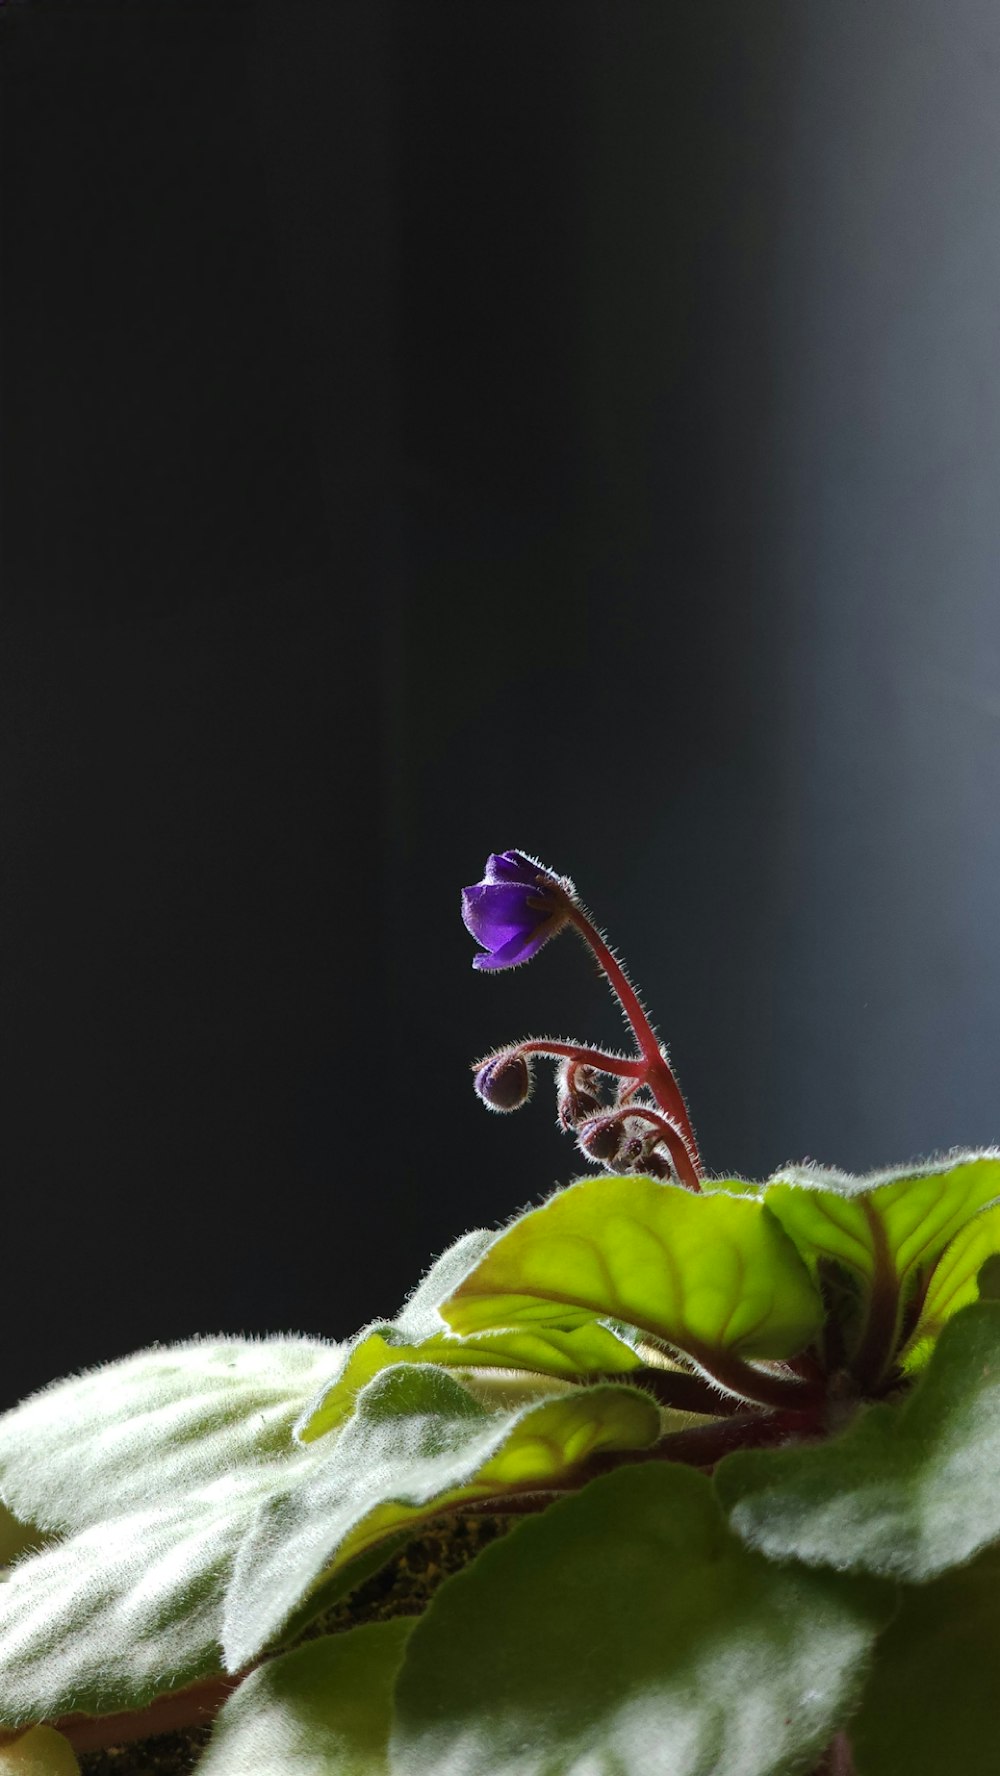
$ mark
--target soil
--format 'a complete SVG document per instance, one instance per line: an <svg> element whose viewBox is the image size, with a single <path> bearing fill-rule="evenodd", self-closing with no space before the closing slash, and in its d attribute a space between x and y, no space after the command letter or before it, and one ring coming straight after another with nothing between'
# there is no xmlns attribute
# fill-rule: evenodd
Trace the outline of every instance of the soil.
<svg viewBox="0 0 1000 1776"><path fill-rule="evenodd" d="M163 1734L147 1740L80 1754L78 1759L83 1776L188 1776L196 1767L196 1759L209 1741L211 1726L197 1726L182 1732Z"/></svg>

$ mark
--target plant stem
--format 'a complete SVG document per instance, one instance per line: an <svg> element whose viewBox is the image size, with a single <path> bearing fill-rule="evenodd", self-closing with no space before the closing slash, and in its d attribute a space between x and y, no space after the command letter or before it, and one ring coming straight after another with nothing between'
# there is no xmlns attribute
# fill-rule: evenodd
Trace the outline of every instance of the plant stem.
<svg viewBox="0 0 1000 1776"><path fill-rule="evenodd" d="M645 1071L645 1065L642 1059L616 1056L606 1052L578 1045L562 1040L539 1038L524 1041L508 1052L512 1054L538 1054L555 1058L565 1058L612 1076L626 1078L634 1081L636 1086L641 1085ZM484 1063L476 1062L476 1068Z"/></svg>
<svg viewBox="0 0 1000 1776"><path fill-rule="evenodd" d="M543 1489L526 1482L522 1488L511 1488L503 1494L455 1506L455 1511L465 1510L501 1515L521 1515L542 1510L554 1499L579 1490L591 1480L621 1466L657 1460L702 1468L712 1468L726 1455L738 1449L763 1448L792 1439L820 1438L824 1430L817 1416L794 1413L746 1413L726 1420L666 1434L653 1446L641 1450L604 1452L591 1456L562 1480Z"/></svg>
<svg viewBox="0 0 1000 1776"><path fill-rule="evenodd" d="M633 1371L589 1378L593 1380L625 1380L654 1394L660 1404L675 1411L700 1413L713 1418L728 1417L745 1410L746 1402L728 1393L721 1393L704 1376L688 1371L651 1366Z"/></svg>
<svg viewBox="0 0 1000 1776"><path fill-rule="evenodd" d="M697 1143L683 1095L643 1006L624 969L584 909L575 903L569 913L570 922L591 950L617 997L646 1063L645 1080L660 1106L680 1128L689 1149L695 1178L699 1177L701 1169Z"/></svg>
<svg viewBox="0 0 1000 1776"><path fill-rule="evenodd" d="M729 1351L693 1351L689 1352L706 1375L730 1393L746 1401L750 1401L779 1410L806 1412L821 1405L825 1390L819 1385L794 1376L758 1368Z"/></svg>
<svg viewBox="0 0 1000 1776"><path fill-rule="evenodd" d="M874 1270L866 1324L859 1347L850 1367L863 1393L876 1390L889 1364L895 1347L899 1300L899 1289L882 1219L867 1198L863 1198L861 1206L868 1222L873 1244Z"/></svg>
<svg viewBox="0 0 1000 1776"><path fill-rule="evenodd" d="M711 1466L735 1449L764 1447L783 1442L796 1435L820 1436L821 1432L819 1421L811 1415L791 1412L779 1412L766 1416L756 1413L735 1416L722 1423L716 1423L667 1434L650 1451L604 1457L609 1467L622 1460L651 1459L679 1462L700 1467Z"/></svg>
<svg viewBox="0 0 1000 1776"><path fill-rule="evenodd" d="M658 1131L666 1147L679 1178L696 1193L700 1193L700 1183L686 1139L677 1124L670 1119L646 1106L628 1100L607 1118L608 1122L633 1118L644 1120Z"/></svg>
<svg viewBox="0 0 1000 1776"><path fill-rule="evenodd" d="M851 1746L846 1733L840 1732L834 1738L812 1776L856 1776L856 1767L854 1763Z"/></svg>
<svg viewBox="0 0 1000 1776"><path fill-rule="evenodd" d="M131 1742L208 1723L213 1718L229 1695L242 1680L242 1676L209 1679L157 1698L145 1708L102 1716L72 1714L59 1718L52 1723L69 1741L75 1751L83 1752Z"/></svg>

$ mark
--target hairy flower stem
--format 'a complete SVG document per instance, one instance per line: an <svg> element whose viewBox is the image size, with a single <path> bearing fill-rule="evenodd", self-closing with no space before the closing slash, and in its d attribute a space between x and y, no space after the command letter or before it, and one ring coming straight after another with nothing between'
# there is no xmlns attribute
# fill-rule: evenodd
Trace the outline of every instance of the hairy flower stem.
<svg viewBox="0 0 1000 1776"><path fill-rule="evenodd" d="M641 1077L668 1119L680 1129L685 1145L679 1170L680 1180L696 1190L702 1172L699 1151L683 1094L638 996L622 966L584 909L576 902L569 911L569 921L590 949L611 987L633 1032L645 1065Z"/></svg>
<svg viewBox="0 0 1000 1776"><path fill-rule="evenodd" d="M541 1038L522 1041L510 1052L520 1054L537 1054L553 1058L568 1059L581 1066L589 1066L607 1075L633 1080L637 1086L643 1082L645 1063L639 1058L621 1057L565 1041Z"/></svg>

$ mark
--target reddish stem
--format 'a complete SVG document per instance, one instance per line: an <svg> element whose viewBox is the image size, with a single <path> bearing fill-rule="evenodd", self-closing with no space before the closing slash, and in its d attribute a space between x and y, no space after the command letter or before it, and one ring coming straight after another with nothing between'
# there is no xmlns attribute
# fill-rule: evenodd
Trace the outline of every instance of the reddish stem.
<svg viewBox="0 0 1000 1776"><path fill-rule="evenodd" d="M835 1737L815 1771L813 1776L856 1776L856 1768L853 1758L851 1745L846 1733L840 1732Z"/></svg>
<svg viewBox="0 0 1000 1776"><path fill-rule="evenodd" d="M649 1448L629 1451L606 1451L590 1456L561 1480L542 1488L528 1481L501 1494L456 1506L455 1511L513 1515L542 1511L553 1499L581 1489L588 1481L621 1466L658 1460L709 1469L735 1449L762 1448L792 1440L815 1440L823 1435L823 1427L816 1414L795 1412L747 1413L667 1434Z"/></svg>
<svg viewBox="0 0 1000 1776"><path fill-rule="evenodd" d="M799 1378L788 1372L784 1373L758 1368L731 1352L722 1350L698 1351L691 1349L689 1353L708 1377L716 1381L725 1389L745 1401L751 1401L774 1409L800 1413L815 1409L824 1402L826 1387Z"/></svg>
<svg viewBox="0 0 1000 1776"><path fill-rule="evenodd" d="M629 1382L653 1394L661 1405L676 1411L698 1413L714 1419L730 1417L746 1411L746 1401L720 1391L702 1375L689 1371L650 1366L625 1373ZM624 1379L623 1372L610 1372L602 1376L587 1377L589 1381L620 1381Z"/></svg>
<svg viewBox="0 0 1000 1776"><path fill-rule="evenodd" d="M895 1347L899 1304L899 1287L882 1218L867 1198L863 1198L861 1205L871 1232L873 1249L873 1276L866 1323L860 1346L851 1364L851 1370L863 1392L874 1392L888 1367Z"/></svg>
<svg viewBox="0 0 1000 1776"><path fill-rule="evenodd" d="M668 1151L680 1181L696 1193L700 1192L699 1175L684 1135L675 1122L648 1107L628 1101L606 1117L608 1124L619 1120L623 1123L631 1118L644 1120L656 1129Z"/></svg>
<svg viewBox="0 0 1000 1776"><path fill-rule="evenodd" d="M624 969L584 909L575 903L569 911L569 920L590 949L609 982L632 1029L645 1063L644 1081L668 1117L678 1125L688 1147L696 1179L700 1175L701 1167L698 1146L683 1095L643 1006Z"/></svg>
<svg viewBox="0 0 1000 1776"><path fill-rule="evenodd" d="M69 1741L75 1751L84 1752L153 1737L209 1722L243 1678L239 1676L204 1680L179 1691L160 1696L145 1708L97 1717L79 1713L63 1716L52 1723Z"/></svg>
<svg viewBox="0 0 1000 1776"><path fill-rule="evenodd" d="M587 1065L602 1073L633 1080L637 1088L643 1081L645 1070L645 1063L637 1058L621 1057L560 1040L542 1038L532 1039L519 1043L508 1052L512 1054L534 1053L549 1057L570 1059L580 1065ZM476 1062L477 1068L484 1063Z"/></svg>

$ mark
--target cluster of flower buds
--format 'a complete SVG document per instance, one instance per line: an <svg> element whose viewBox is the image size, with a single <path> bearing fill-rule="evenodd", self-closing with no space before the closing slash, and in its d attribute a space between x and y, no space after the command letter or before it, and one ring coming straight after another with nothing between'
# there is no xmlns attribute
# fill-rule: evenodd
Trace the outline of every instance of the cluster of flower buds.
<svg viewBox="0 0 1000 1776"><path fill-rule="evenodd" d="M640 1172L699 1190L701 1163L686 1105L669 1061L624 970L577 896L574 884L518 850L490 856L481 882L463 890L463 921L481 947L473 966L486 971L513 968L530 959L557 931L572 927L588 946L618 1000L636 1043L634 1055L618 1055L560 1039L532 1038L492 1054L475 1066L475 1089L486 1106L505 1113L518 1108L531 1096L533 1058L542 1055L557 1062L557 1115L562 1128L575 1136L581 1154L614 1172Z"/></svg>

